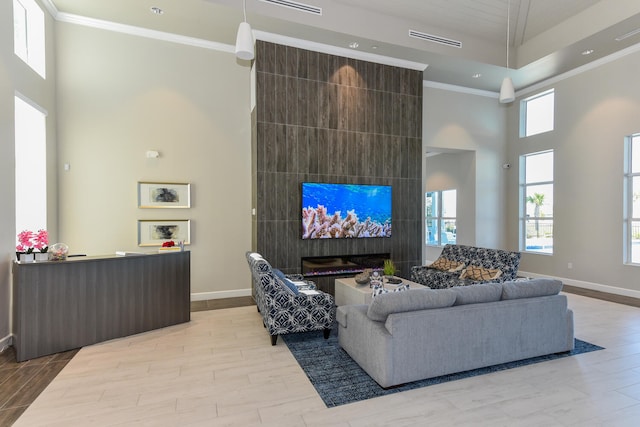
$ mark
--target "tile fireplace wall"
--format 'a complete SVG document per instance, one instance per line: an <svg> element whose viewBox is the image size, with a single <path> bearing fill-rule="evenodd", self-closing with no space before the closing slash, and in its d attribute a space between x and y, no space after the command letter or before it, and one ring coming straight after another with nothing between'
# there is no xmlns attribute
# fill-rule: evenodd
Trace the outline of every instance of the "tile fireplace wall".
<svg viewBox="0 0 640 427"><path fill-rule="evenodd" d="M258 41L256 52L256 108L254 116L253 160L254 204L256 211L253 223L255 249L266 257L274 266L288 273L300 273L301 257L389 252L401 275L408 277L410 266L420 264L422 231L421 206L424 197L421 188L422 72L363 61ZM307 181L317 182L392 185L392 238L301 240L301 183ZM333 279L318 282L322 289L333 293Z"/></svg>

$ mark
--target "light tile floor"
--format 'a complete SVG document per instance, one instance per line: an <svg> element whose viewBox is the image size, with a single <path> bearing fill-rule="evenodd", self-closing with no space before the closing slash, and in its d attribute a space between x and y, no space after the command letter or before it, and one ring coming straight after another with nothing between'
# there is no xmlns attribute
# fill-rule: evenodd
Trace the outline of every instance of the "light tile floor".
<svg viewBox="0 0 640 427"><path fill-rule="evenodd" d="M273 348L254 306L193 313L190 323L83 348L18 420L15 426L238 426L571 426L640 426L640 309L568 293L570 306L574 311L577 337L607 348L600 351L448 383L327 409L281 339Z"/></svg>

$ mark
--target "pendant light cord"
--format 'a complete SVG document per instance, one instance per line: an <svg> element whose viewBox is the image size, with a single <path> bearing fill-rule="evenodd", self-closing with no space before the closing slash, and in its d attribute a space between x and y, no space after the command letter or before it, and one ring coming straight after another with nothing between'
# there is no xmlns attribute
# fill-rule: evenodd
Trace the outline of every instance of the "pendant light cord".
<svg viewBox="0 0 640 427"><path fill-rule="evenodd" d="M243 10L244 22L247 22L246 13L246 0L243 0Z"/></svg>
<svg viewBox="0 0 640 427"><path fill-rule="evenodd" d="M509 48L510 28L510 0L508 0L508 6L507 23L506 52L506 68L509 69Z"/></svg>

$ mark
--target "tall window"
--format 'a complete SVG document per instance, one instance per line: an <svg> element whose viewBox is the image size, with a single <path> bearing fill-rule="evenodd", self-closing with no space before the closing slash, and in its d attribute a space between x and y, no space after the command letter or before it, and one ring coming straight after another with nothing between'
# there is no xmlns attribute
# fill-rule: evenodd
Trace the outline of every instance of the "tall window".
<svg viewBox="0 0 640 427"><path fill-rule="evenodd" d="M521 199L520 216L520 249L526 251L553 254L553 227L554 155L552 150L520 156L520 195Z"/></svg>
<svg viewBox="0 0 640 427"><path fill-rule="evenodd" d="M625 263L640 264L640 134L636 134L626 138L625 177L625 222Z"/></svg>
<svg viewBox="0 0 640 427"><path fill-rule="evenodd" d="M521 102L520 137L526 137L550 131L554 129L554 104L555 100L554 89L549 90L523 100Z"/></svg>
<svg viewBox="0 0 640 427"><path fill-rule="evenodd" d="M46 117L44 113L19 97L15 97L15 162L16 234L24 230L36 231L40 229L46 229L47 222L46 203L47 196L46 189Z"/></svg>
<svg viewBox="0 0 640 427"><path fill-rule="evenodd" d="M426 233L426 245L444 245L448 243L456 244L456 216L457 190L448 190L432 192L427 192L425 197Z"/></svg>
<svg viewBox="0 0 640 427"><path fill-rule="evenodd" d="M26 63L43 78L46 78L45 65L45 26L44 13L34 0L13 0L14 30L14 53Z"/></svg>

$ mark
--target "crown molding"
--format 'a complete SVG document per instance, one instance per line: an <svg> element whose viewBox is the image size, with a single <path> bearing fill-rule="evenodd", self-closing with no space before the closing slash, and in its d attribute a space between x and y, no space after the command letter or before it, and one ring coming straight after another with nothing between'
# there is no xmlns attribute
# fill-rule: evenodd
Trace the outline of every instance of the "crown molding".
<svg viewBox="0 0 640 427"><path fill-rule="evenodd" d="M57 16L59 11L58 10L54 3L50 0L41 0L41 4L42 3L44 7L55 20Z"/></svg>
<svg viewBox="0 0 640 427"><path fill-rule="evenodd" d="M449 84L426 80L423 80L423 87L428 88L442 89L447 91L463 93L473 95L481 96L498 99L499 97L499 93L491 91L484 90Z"/></svg>
<svg viewBox="0 0 640 427"><path fill-rule="evenodd" d="M395 58L344 48L324 44L262 31L253 30L255 37L260 40L303 49L360 60L409 69L420 71L424 71L428 66L428 64L421 63Z"/></svg>
<svg viewBox="0 0 640 427"><path fill-rule="evenodd" d="M56 16L57 21L106 30L131 35L158 40L197 47L212 50L220 51L235 54L235 47L231 45L209 41L202 39L180 35L128 25L71 14L62 12L58 12Z"/></svg>

